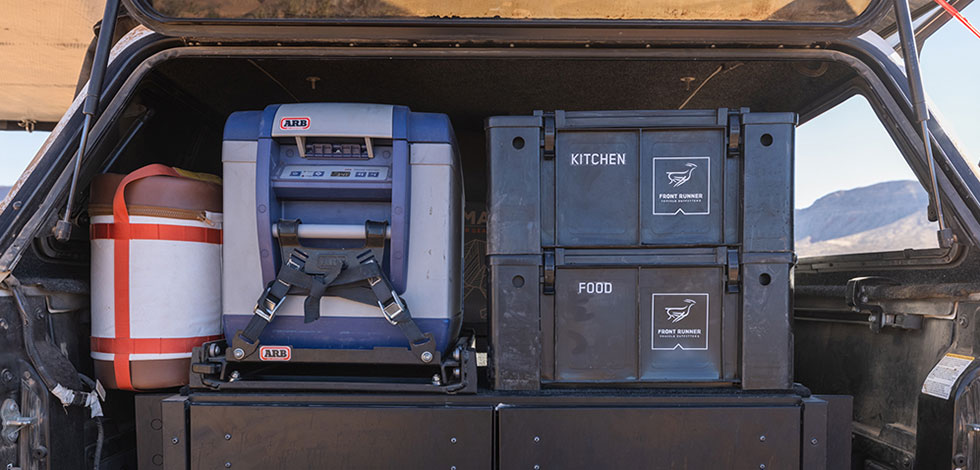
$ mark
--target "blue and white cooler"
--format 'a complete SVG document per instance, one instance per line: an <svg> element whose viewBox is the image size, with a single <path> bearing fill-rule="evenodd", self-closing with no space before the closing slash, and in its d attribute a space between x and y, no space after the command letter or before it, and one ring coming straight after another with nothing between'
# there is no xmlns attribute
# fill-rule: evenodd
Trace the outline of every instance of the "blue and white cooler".
<svg viewBox="0 0 980 470"><path fill-rule="evenodd" d="M420 332L429 341L420 356L423 362L455 345L460 330L462 306L462 175L453 131L447 115L412 112L404 106L345 103L305 103L268 106L264 111L234 112L226 122L222 152L224 200L222 303L224 333L235 360L294 361L299 350L367 350L403 347L416 351ZM261 344L256 348L235 348L235 344Z"/></svg>

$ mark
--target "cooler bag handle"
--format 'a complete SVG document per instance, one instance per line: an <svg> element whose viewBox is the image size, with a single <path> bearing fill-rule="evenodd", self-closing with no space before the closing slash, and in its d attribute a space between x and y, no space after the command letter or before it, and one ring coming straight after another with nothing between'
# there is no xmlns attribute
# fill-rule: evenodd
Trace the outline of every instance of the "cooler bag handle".
<svg viewBox="0 0 980 470"><path fill-rule="evenodd" d="M125 189L129 184L139 180L154 176L161 176L182 177L174 168L159 164L152 164L134 171L125 176L116 188L113 199L113 206L112 210L113 214L114 222L121 235L129 237L129 215L125 200Z"/></svg>
<svg viewBox="0 0 980 470"><path fill-rule="evenodd" d="M150 164L134 171L125 176L116 188L113 199L113 209L114 223L118 226L126 226L121 230L125 230L128 237L129 215L125 200L125 189L127 185L136 181L150 177L157 176L167 176L179 178L191 179L221 185L221 178L213 175L188 171L159 164Z"/></svg>

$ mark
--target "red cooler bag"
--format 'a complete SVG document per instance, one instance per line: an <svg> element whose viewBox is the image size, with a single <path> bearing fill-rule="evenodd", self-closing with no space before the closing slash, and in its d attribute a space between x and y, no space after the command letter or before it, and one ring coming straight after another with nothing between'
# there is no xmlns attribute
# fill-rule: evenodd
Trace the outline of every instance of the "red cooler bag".
<svg viewBox="0 0 980 470"><path fill-rule="evenodd" d="M217 176L194 173L153 163L127 175L106 174L96 177L91 186L90 208L92 332L91 351L97 377L107 387L128 390L145 390L179 386L188 383L189 365L192 348L204 342L221 338L221 311L220 286L222 229L220 180Z"/></svg>

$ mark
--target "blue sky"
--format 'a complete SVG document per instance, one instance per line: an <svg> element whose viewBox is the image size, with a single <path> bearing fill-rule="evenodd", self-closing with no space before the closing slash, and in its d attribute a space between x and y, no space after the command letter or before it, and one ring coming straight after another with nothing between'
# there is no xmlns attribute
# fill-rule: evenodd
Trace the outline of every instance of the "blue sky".
<svg viewBox="0 0 980 470"><path fill-rule="evenodd" d="M38 132L28 133L24 131L0 131L0 185L11 185L21 174L49 134L48 132Z"/></svg>
<svg viewBox="0 0 980 470"><path fill-rule="evenodd" d="M799 128L797 137L796 182L796 207L805 207L821 196L837 190L866 186L877 182L914 178L889 137L862 97L855 97ZM980 40L956 21L952 21L927 41L922 51L921 62L926 91L937 109L948 132L958 140L960 148L971 162L977 162L980 157L980 113L976 110L980 100L980 87L974 85L980 77ZM0 131L0 185L13 184L49 133L44 132ZM980 8L975 3L962 11L976 25L980 25Z"/></svg>
<svg viewBox="0 0 980 470"><path fill-rule="evenodd" d="M894 144L864 98L859 96L851 99L800 127L797 136L795 204L799 208L806 207L822 195L838 190L866 186L879 182L914 178ZM920 63L926 92L939 113L945 129L958 141L959 147L969 161L976 163L980 157L980 114L976 111L980 100L980 87L974 86L980 75L980 40L954 19L927 40L921 52ZM963 14L975 25L980 25L980 9L975 4L963 10Z"/></svg>

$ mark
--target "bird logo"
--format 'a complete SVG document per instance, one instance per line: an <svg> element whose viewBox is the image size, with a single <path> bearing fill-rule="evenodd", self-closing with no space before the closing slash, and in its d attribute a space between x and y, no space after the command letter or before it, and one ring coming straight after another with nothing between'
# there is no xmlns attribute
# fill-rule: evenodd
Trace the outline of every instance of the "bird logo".
<svg viewBox="0 0 980 470"><path fill-rule="evenodd" d="M665 310L669 319L670 319L672 323L676 323L682 320L688 316L692 308L697 302L691 299L685 299L684 301L687 305L680 307L666 307Z"/></svg>
<svg viewBox="0 0 980 470"><path fill-rule="evenodd" d="M697 167L697 165L689 162L685 164L688 170L680 171L670 171L666 172L670 185L675 188L679 187L689 181L693 172Z"/></svg>

